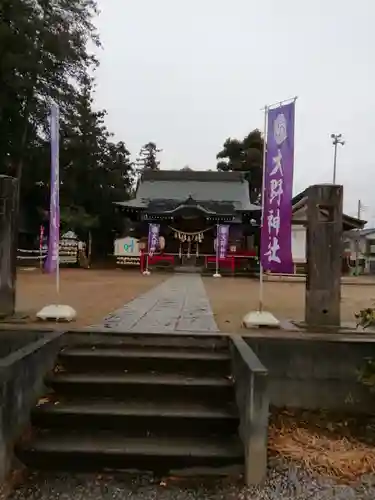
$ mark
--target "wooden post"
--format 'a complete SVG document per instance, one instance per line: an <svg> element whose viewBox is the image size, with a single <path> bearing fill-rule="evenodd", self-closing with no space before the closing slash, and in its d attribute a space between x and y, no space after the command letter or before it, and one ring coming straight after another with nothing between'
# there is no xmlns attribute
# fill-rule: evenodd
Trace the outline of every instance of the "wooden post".
<svg viewBox="0 0 375 500"><path fill-rule="evenodd" d="M340 326L341 273L342 253L342 225L343 187L338 185L313 185L307 189L307 219L306 252L307 268L305 302L305 321L307 325L326 326Z"/></svg>
<svg viewBox="0 0 375 500"><path fill-rule="evenodd" d="M17 241L14 235L16 219L15 209L17 192L17 181L12 177L1 175L0 178L0 317L13 315L15 311L16 273L16 268L17 250L16 245Z"/></svg>
<svg viewBox="0 0 375 500"><path fill-rule="evenodd" d="M91 266L91 262L92 248L92 235L91 230L89 230L88 237L88 250L87 254L88 260L88 268L92 267Z"/></svg>

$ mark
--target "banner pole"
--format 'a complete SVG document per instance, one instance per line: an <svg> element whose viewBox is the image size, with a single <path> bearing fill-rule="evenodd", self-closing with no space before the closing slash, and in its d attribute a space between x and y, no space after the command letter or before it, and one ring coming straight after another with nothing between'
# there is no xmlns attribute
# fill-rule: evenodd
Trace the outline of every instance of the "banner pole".
<svg viewBox="0 0 375 500"><path fill-rule="evenodd" d="M264 273L262 264L261 259L261 236L264 220L264 210L265 202L264 204L265 186L265 177L266 163L267 141L267 124L268 106L266 105L264 109L264 137L263 152L262 175L262 180L261 203L262 210L261 215L261 219L259 245L259 282L259 312L263 312L263 306L264 286L263 288Z"/></svg>
<svg viewBox="0 0 375 500"><path fill-rule="evenodd" d="M60 115L59 108L60 107L56 106L56 139L55 151L52 150L52 156L55 156L51 160L55 162L56 190L56 211L58 215L56 223L57 224L56 235L57 240L56 245L56 290L58 300L60 295L60 179L59 181L60 175Z"/></svg>
<svg viewBox="0 0 375 500"><path fill-rule="evenodd" d="M267 105L265 108L261 108L261 112L262 111L265 109L270 110L271 108L280 107L287 104L288 103L294 102L297 100L298 96L295 96L290 98L282 100L283 101L278 101L272 104Z"/></svg>
<svg viewBox="0 0 375 500"><path fill-rule="evenodd" d="M39 239L39 251L40 269L42 272L43 268L43 242L44 228L41 224L40 228Z"/></svg>
<svg viewBox="0 0 375 500"><path fill-rule="evenodd" d="M157 246L154 241L153 236L154 232L153 229L155 225L150 223L149 222L148 229L148 242L146 258L146 263L145 265L146 267L142 274L145 276L149 276L151 273L149 269L149 258L151 252L151 256L153 255L155 251ZM160 228L160 224L159 227L158 233L159 235Z"/></svg>
<svg viewBox="0 0 375 500"><path fill-rule="evenodd" d="M251 311L243 317L243 325L249 329L260 326L275 327L280 327L280 321L271 313L264 310L264 269L262 263L266 264L266 257L268 257L266 269L275 269L275 262L286 268L290 258L291 248L291 241L286 239L289 229L287 225L291 223L289 211L291 207L290 200L292 196L292 184L293 162L291 155L294 151L294 107L295 97L271 106L267 104L264 109L264 134L262 176L260 239L259 252L260 257L259 268L259 306L257 311ZM291 159L291 172L287 172L288 178L284 187L284 174L281 162L283 156L281 150L282 145L287 148L285 155ZM288 121L282 112L278 114L277 108L289 101L294 106L288 108ZM292 125L291 140L285 145L288 124ZM282 238L282 253L288 253L286 257L277 255L278 250L280 250L279 237ZM285 194L288 200L281 205L281 198ZM272 136L268 138L268 131L272 125ZM268 169L267 155L269 155L270 163L270 173ZM276 198L276 211L274 214L273 202ZM272 183L268 184L268 179L272 175ZM278 235L280 230L283 235Z"/></svg>
<svg viewBox="0 0 375 500"><path fill-rule="evenodd" d="M57 104L52 101L50 113L50 132L51 154L51 174L50 197L49 230L48 252L47 256L46 267L47 272L55 272L55 276L56 296L59 303L60 295L60 198L59 193L60 187L59 174L59 166L60 120L59 113L59 108ZM72 321L76 316L76 311L70 306L57 303L45 306L37 314L37 318L45 320L59 320Z"/></svg>
<svg viewBox="0 0 375 500"><path fill-rule="evenodd" d="M216 229L217 229L216 240L216 274L219 274L219 257L218 259L219 251L219 224L217 224Z"/></svg>
<svg viewBox="0 0 375 500"><path fill-rule="evenodd" d="M216 266L215 274L212 276L215 278L221 278L221 276L219 272L219 226L221 225L217 224L216 227L216 233L217 231L216 238Z"/></svg>
<svg viewBox="0 0 375 500"><path fill-rule="evenodd" d="M60 255L59 257L60 244L58 247L58 251L56 265L56 289L57 297L59 300L60 292Z"/></svg>

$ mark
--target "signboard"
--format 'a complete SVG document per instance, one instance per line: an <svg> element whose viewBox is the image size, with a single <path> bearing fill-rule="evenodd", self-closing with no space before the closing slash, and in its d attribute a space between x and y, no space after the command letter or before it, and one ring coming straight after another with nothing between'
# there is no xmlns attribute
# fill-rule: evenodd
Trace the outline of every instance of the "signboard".
<svg viewBox="0 0 375 500"><path fill-rule="evenodd" d="M130 257L139 257L140 255L139 240L132 237L126 237L124 238L116 239L114 243L114 254L117 258L119 256Z"/></svg>
<svg viewBox="0 0 375 500"><path fill-rule="evenodd" d="M78 252L79 248L79 243L77 239L68 238L65 234L60 240L59 249L59 262L62 264L77 264L79 260L79 256Z"/></svg>
<svg viewBox="0 0 375 500"><path fill-rule="evenodd" d="M62 250L60 246L59 260L60 258L60 264L76 264L78 261L78 255L76 251L72 251Z"/></svg>
<svg viewBox="0 0 375 500"><path fill-rule="evenodd" d="M139 268L140 264L140 257L128 256L117 256L116 261L117 264L119 265L138 266Z"/></svg>

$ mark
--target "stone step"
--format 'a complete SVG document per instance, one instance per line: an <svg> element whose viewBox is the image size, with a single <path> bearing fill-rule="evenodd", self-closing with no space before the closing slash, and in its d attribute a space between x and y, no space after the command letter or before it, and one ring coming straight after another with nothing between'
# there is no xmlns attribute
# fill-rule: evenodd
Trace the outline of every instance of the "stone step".
<svg viewBox="0 0 375 500"><path fill-rule="evenodd" d="M230 355L226 352L217 352L209 350L190 349L171 349L144 347L140 348L128 347L121 348L117 347L93 347L75 347L63 349L59 356L59 364L68 371L81 372L103 372L108 371L147 372L168 373L173 372L195 374L230 374Z"/></svg>
<svg viewBox="0 0 375 500"><path fill-rule="evenodd" d="M187 348L215 350L216 351L223 350L228 351L228 340L227 336L216 334L215 335L203 333L197 334L192 334L188 332L182 332L177 335L176 334L132 333L125 333L101 327L101 329L91 328L81 332L70 331L66 333L63 339L77 347L81 347L87 345L113 348L114 345L119 346L146 347L170 349L179 349L183 350Z"/></svg>
<svg viewBox="0 0 375 500"><path fill-rule="evenodd" d="M182 404L174 401L163 402L141 401L115 401L110 399L96 400L60 400L56 397L36 407L31 414L32 425L39 428L99 429L103 430L120 429L129 436L151 435L177 436L214 435L232 435L236 433L238 428L238 416L233 406L223 403L220 408L206 403L186 402Z"/></svg>
<svg viewBox="0 0 375 500"><path fill-rule="evenodd" d="M228 352L221 352L199 349L166 349L165 347L157 348L149 346L143 346L140 348L129 346L122 348L110 346L99 346L85 347L80 347L65 348L60 353L60 357L91 357L136 358L154 358L169 359L192 360L199 360L206 361L215 360L219 361L223 360L230 361L230 356Z"/></svg>
<svg viewBox="0 0 375 500"><path fill-rule="evenodd" d="M206 401L213 403L222 404L232 400L234 394L233 383L230 377L218 376L207 377L170 374L148 373L108 373L103 374L95 373L70 373L58 372L47 377L45 381L46 386L52 389L60 396L95 398L108 397L118 400L126 399L160 401L172 400L177 401L195 401L199 403Z"/></svg>
<svg viewBox="0 0 375 500"><path fill-rule="evenodd" d="M208 467L213 468L237 465L241 467L244 461L243 450L238 438L231 437L181 438L156 437L134 438L123 436L119 433L107 432L102 431L93 433L88 431L68 432L45 431L37 433L27 441L20 442L16 448L16 455L25 465L31 468L83 471L124 470L152 471L161 474L167 474L173 471L193 467Z"/></svg>

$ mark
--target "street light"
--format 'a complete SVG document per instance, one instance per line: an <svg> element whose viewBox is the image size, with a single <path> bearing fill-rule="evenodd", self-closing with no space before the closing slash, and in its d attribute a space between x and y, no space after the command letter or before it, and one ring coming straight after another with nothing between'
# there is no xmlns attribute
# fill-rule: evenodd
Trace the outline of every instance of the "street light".
<svg viewBox="0 0 375 500"><path fill-rule="evenodd" d="M333 175L333 184L337 183L336 182L336 175L337 157L337 148L338 144L342 145L342 147L345 143L345 142L342 138L342 134L331 134L331 138L334 146L334 156Z"/></svg>

